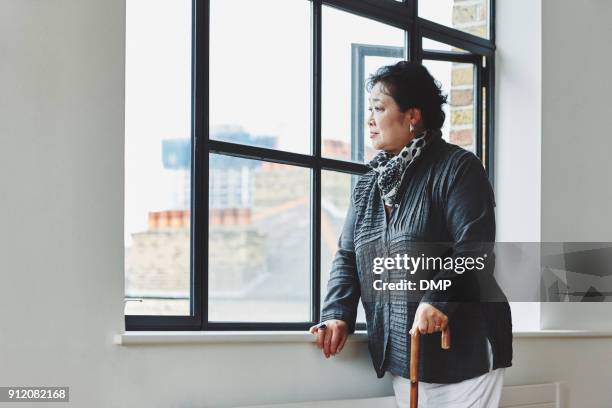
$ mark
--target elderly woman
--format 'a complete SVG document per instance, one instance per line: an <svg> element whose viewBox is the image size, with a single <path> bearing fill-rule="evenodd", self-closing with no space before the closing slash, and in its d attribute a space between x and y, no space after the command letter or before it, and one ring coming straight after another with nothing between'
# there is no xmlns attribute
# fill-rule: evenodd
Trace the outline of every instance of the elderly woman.
<svg viewBox="0 0 612 408"><path fill-rule="evenodd" d="M512 365L512 334L510 309L506 297L493 279L495 230L494 195L481 162L473 153L446 142L440 132L445 119L442 107L446 100L435 80L421 64L402 61L394 65L382 67L368 80L370 111L368 122L373 148L380 150L369 164L370 170L359 178L352 192L349 208L333 263L319 325L310 328L326 358L341 352L349 334L354 332L358 302L361 297L366 317L369 349L378 379L390 371L398 407L409 407L409 383L410 335L417 330L421 335L419 374L419 407L498 407L505 368ZM452 334L452 344L449 350L440 349L440 332L448 326ZM407 257L423 262L411 270ZM444 283L446 287L421 285L422 281ZM480 264L481 268L467 268L469 258L475 258L470 265ZM413 280L413 285L389 285ZM440 259L431 265L425 259Z"/></svg>

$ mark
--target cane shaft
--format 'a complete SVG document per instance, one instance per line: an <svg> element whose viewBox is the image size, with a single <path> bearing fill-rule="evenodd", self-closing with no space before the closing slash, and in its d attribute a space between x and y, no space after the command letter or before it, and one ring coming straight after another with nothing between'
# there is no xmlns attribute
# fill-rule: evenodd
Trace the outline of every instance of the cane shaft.
<svg viewBox="0 0 612 408"><path fill-rule="evenodd" d="M420 345L420 333L418 329L411 336L411 346L410 369L410 408L418 408L418 384ZM446 350L450 349L451 337L450 329L448 326L441 332L441 348Z"/></svg>
<svg viewBox="0 0 612 408"><path fill-rule="evenodd" d="M410 408L418 408L418 382L419 366L420 336L418 328L411 337L411 347L410 370Z"/></svg>

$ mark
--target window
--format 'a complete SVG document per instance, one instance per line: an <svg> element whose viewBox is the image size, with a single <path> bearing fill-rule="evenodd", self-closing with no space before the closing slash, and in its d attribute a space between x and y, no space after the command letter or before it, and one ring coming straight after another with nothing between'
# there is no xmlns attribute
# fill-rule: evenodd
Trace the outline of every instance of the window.
<svg viewBox="0 0 612 408"><path fill-rule="evenodd" d="M190 283L191 141L191 17L191 0L170 1L162 0L127 0L126 5L125 178L125 314L154 316L165 315L190 316Z"/></svg>
<svg viewBox="0 0 612 408"><path fill-rule="evenodd" d="M378 68L404 59L422 61L448 94L447 118L443 137L481 156L492 181L494 32L489 1L469 2L450 0L438 7L415 0L230 0L156 1L128 0L126 95L126 330L304 330L317 322L333 256L349 202L350 191L375 152L369 145L364 129L367 105L366 78ZM461 22L448 14L459 9L459 5L478 3L479 18ZM365 328L363 310L359 308L358 328Z"/></svg>

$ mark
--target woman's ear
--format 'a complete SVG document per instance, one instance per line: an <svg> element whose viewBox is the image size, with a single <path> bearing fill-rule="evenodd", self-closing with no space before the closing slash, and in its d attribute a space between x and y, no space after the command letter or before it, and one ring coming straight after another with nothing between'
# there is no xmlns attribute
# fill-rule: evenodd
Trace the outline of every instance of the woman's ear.
<svg viewBox="0 0 612 408"><path fill-rule="evenodd" d="M420 123L422 119L421 110L417 108L413 108L409 111L411 111L410 116L410 122L413 127L415 127Z"/></svg>
<svg viewBox="0 0 612 408"><path fill-rule="evenodd" d="M411 108L406 111L405 121L407 122L406 125L413 128L418 127L422 120L422 117L421 110L417 108Z"/></svg>

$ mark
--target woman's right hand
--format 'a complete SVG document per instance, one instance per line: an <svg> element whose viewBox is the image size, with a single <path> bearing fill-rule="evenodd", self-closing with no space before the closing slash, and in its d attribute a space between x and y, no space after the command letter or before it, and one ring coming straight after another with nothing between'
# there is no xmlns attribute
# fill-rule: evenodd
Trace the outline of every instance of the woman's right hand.
<svg viewBox="0 0 612 408"><path fill-rule="evenodd" d="M326 358L333 356L341 351L348 337L348 324L341 320L332 319L324 322L326 328L320 328L318 324L313 326L308 330L316 336L317 347L322 350Z"/></svg>

